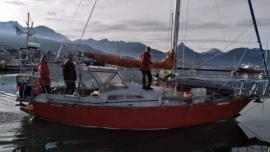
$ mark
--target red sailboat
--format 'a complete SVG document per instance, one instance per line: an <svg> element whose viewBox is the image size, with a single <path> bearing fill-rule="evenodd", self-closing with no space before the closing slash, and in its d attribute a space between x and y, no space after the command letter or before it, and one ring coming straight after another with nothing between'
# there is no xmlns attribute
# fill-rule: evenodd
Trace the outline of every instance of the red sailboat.
<svg viewBox="0 0 270 152"><path fill-rule="evenodd" d="M87 71L89 75L93 76L91 80L96 80L96 82L91 82L83 88L78 88L78 95L64 95L60 90L46 94L41 94L36 96L32 104L28 106L21 107L22 110L31 114L38 118L79 126L124 129L146 130L175 128L191 126L223 120L235 117L251 100L249 97L235 97L231 94L226 94L214 99L209 96L206 92L206 88L196 88L196 90L191 90L191 95L186 97L182 95L182 92L177 92L172 88L156 87L152 90L146 91L141 88L141 85L134 83L127 83L123 81L117 69L104 67L87 67Z"/></svg>
<svg viewBox="0 0 270 152"><path fill-rule="evenodd" d="M209 85L211 81L200 80L182 79L182 84L171 83L161 86L153 86L153 90L143 90L139 84L124 81L117 68L99 67L90 66L83 69L84 75L89 80L83 82L79 79L79 85L77 88L77 92L72 95L64 94L64 88L59 88L47 94L43 93L36 96L31 100L29 105L21 107L21 110L26 112L38 118L49 120L72 125L90 127L136 130L152 130L185 127L209 123L227 119L234 118L251 100L250 96L246 95L237 95L233 88L222 85L222 89L217 89L215 85ZM172 44L173 48L163 60L154 63L154 68L172 68L175 63L175 55L174 51L177 45L179 16L180 0L176 1L175 25L173 37L174 40ZM107 62L111 64L118 64L122 66L133 67L138 67L138 61L132 61L124 62L128 59L123 59L95 54L89 52L84 55L93 58Z"/></svg>

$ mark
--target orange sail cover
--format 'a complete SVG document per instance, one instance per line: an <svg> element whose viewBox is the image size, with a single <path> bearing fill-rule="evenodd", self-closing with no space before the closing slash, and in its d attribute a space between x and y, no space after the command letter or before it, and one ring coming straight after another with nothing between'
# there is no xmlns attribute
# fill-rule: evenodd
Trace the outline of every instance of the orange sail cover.
<svg viewBox="0 0 270 152"><path fill-rule="evenodd" d="M132 68L139 68L140 64L140 60L135 60L117 57L116 56L108 55L97 54L97 53L84 52L84 55L88 57L88 58L92 58L96 60L98 62L104 62L108 64L115 65L123 67ZM173 49L168 52L167 56L160 61L154 62L151 66L156 69L168 69L173 68L176 62L175 55L175 53Z"/></svg>

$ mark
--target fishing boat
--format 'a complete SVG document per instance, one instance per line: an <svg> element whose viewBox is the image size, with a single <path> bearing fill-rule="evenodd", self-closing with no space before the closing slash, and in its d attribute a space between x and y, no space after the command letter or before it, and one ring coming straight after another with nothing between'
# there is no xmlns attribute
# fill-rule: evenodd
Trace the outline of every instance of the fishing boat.
<svg viewBox="0 0 270 152"><path fill-rule="evenodd" d="M17 51L16 58L11 59L7 62L5 70L12 71L37 71L37 64L40 57L41 52L40 48L40 44L38 43L29 42L26 48L21 48L17 49Z"/></svg>
<svg viewBox="0 0 270 152"><path fill-rule="evenodd" d="M27 30L24 31L21 29L16 25L14 25L15 30L16 28L16 34L18 35L22 35L20 34L26 35L26 43L25 47L20 48L16 49L16 51L15 55L13 55L12 59L9 60L6 65L5 70L14 71L20 71L24 72L29 71L37 71L37 63L41 55L40 44L36 42L30 42L30 38L35 34L33 27L33 21L30 28L30 15L28 12L28 19L26 22L27 26Z"/></svg>
<svg viewBox="0 0 270 152"><path fill-rule="evenodd" d="M89 127L117 129L134 130L155 130L177 128L193 126L210 123L233 118L239 115L239 113L253 98L252 94L237 93L233 88L221 84L217 85L213 81L193 80L195 79L184 80L176 83L172 81L165 82L160 86L153 86L153 90L146 90L142 89L141 84L130 82L125 82L118 69L109 67L86 66L80 70L79 81L76 90L73 95L65 94L65 87L59 87L53 88L51 92L45 93L41 93L37 91L36 76L17 76L19 81L25 83L32 87L31 94L28 99L29 105L19 107L21 110L32 115L36 118L48 120L71 125ZM172 68L175 64L175 55L174 51L177 46L179 19L180 0L176 0L175 7L176 5L175 14L172 47L173 48L163 60L155 62L153 66L161 69ZM116 58L94 54L90 52L77 52L77 57L80 62L83 55L92 58L99 58L106 62L111 63L120 62L121 66L134 67L138 66L138 61L127 61L133 65L121 63L127 63L125 59ZM83 77L87 79L82 80ZM219 87L223 89L216 88Z"/></svg>

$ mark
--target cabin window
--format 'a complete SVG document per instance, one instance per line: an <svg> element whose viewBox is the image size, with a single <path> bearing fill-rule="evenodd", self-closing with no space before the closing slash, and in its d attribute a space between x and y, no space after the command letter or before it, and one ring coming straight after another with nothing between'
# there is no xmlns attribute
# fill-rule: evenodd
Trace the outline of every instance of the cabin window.
<svg viewBox="0 0 270 152"><path fill-rule="evenodd" d="M124 100L125 98L125 96L123 95L109 95L108 98L108 100Z"/></svg>
<svg viewBox="0 0 270 152"><path fill-rule="evenodd" d="M142 99L144 97L141 95L127 95L126 98L128 100L133 100Z"/></svg>

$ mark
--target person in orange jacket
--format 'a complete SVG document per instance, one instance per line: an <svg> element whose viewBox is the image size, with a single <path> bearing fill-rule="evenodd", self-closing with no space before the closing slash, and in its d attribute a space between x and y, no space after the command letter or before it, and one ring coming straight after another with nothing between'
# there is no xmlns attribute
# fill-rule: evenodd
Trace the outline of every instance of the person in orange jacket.
<svg viewBox="0 0 270 152"><path fill-rule="evenodd" d="M141 54L140 59L140 68L139 68L142 74L142 82L143 86L142 89L147 90L153 90L153 88L151 88L152 79L152 75L150 69L150 65L152 64L150 52L151 48L148 46L147 46L145 51ZM148 80L147 84L146 82L146 75L148 79Z"/></svg>
<svg viewBox="0 0 270 152"><path fill-rule="evenodd" d="M50 73L47 63L48 57L46 55L42 55L41 58L40 63L38 65L38 71L40 76L39 81L39 83L42 87L43 93L49 93L51 90L50 86L51 84Z"/></svg>

